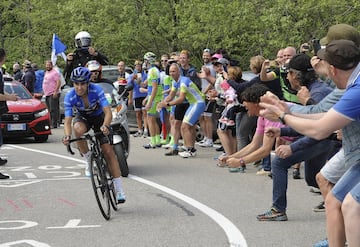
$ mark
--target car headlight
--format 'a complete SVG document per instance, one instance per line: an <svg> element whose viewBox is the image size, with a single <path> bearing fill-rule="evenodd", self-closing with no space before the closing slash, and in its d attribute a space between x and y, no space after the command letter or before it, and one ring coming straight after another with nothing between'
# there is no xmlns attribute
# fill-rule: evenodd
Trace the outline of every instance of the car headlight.
<svg viewBox="0 0 360 247"><path fill-rule="evenodd" d="M40 111L35 113L34 116L37 118L44 116L48 114L48 109L46 108Z"/></svg>

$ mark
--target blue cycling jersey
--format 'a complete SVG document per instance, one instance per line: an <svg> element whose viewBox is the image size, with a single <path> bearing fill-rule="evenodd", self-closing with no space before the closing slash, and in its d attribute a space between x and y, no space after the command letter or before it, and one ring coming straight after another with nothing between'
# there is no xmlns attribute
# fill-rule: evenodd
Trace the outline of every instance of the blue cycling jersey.
<svg viewBox="0 0 360 247"><path fill-rule="evenodd" d="M80 114L89 117L93 117L101 115L103 112L103 108L109 106L109 104L104 94L104 92L101 86L90 83L88 89L88 99L89 103L88 107L85 107L84 103L80 96L77 95L73 87L66 95L64 99L64 109L65 107L64 113L65 117L70 117L76 114Z"/></svg>

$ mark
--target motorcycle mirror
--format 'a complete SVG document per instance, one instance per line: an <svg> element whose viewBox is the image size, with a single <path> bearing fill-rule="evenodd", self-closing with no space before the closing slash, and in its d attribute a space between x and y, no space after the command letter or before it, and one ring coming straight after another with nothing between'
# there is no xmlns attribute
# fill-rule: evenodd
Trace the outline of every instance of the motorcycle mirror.
<svg viewBox="0 0 360 247"><path fill-rule="evenodd" d="M125 87L126 92L127 91L131 91L133 89L133 85L131 84L127 84Z"/></svg>

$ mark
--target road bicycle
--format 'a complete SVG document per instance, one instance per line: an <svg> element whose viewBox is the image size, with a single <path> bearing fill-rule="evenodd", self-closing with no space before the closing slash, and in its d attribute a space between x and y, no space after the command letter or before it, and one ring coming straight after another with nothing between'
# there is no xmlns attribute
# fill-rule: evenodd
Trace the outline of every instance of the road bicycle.
<svg viewBox="0 0 360 247"><path fill-rule="evenodd" d="M118 209L118 203L116 199L116 193L112 178L109 172L107 164L100 147L100 142L98 138L102 135L102 132L97 132L95 133L88 133L78 138L74 138L69 140L69 145L67 145L67 149L70 154L74 155L75 153L72 151L70 143L83 140L86 140L90 146L91 157L90 170L90 177L96 200L102 215L106 220L110 220L110 212L111 210L110 205L116 212Z"/></svg>

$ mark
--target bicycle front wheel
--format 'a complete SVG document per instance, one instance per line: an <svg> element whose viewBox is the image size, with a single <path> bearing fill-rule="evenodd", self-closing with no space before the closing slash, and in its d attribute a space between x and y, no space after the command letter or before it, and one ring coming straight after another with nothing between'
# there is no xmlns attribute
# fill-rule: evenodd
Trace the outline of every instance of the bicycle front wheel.
<svg viewBox="0 0 360 247"><path fill-rule="evenodd" d="M101 212L101 213L106 220L110 220L110 193L106 173L103 168L104 164L105 165L101 159L92 157L91 162L91 170L90 168L91 175L91 179L92 185L97 203Z"/></svg>

